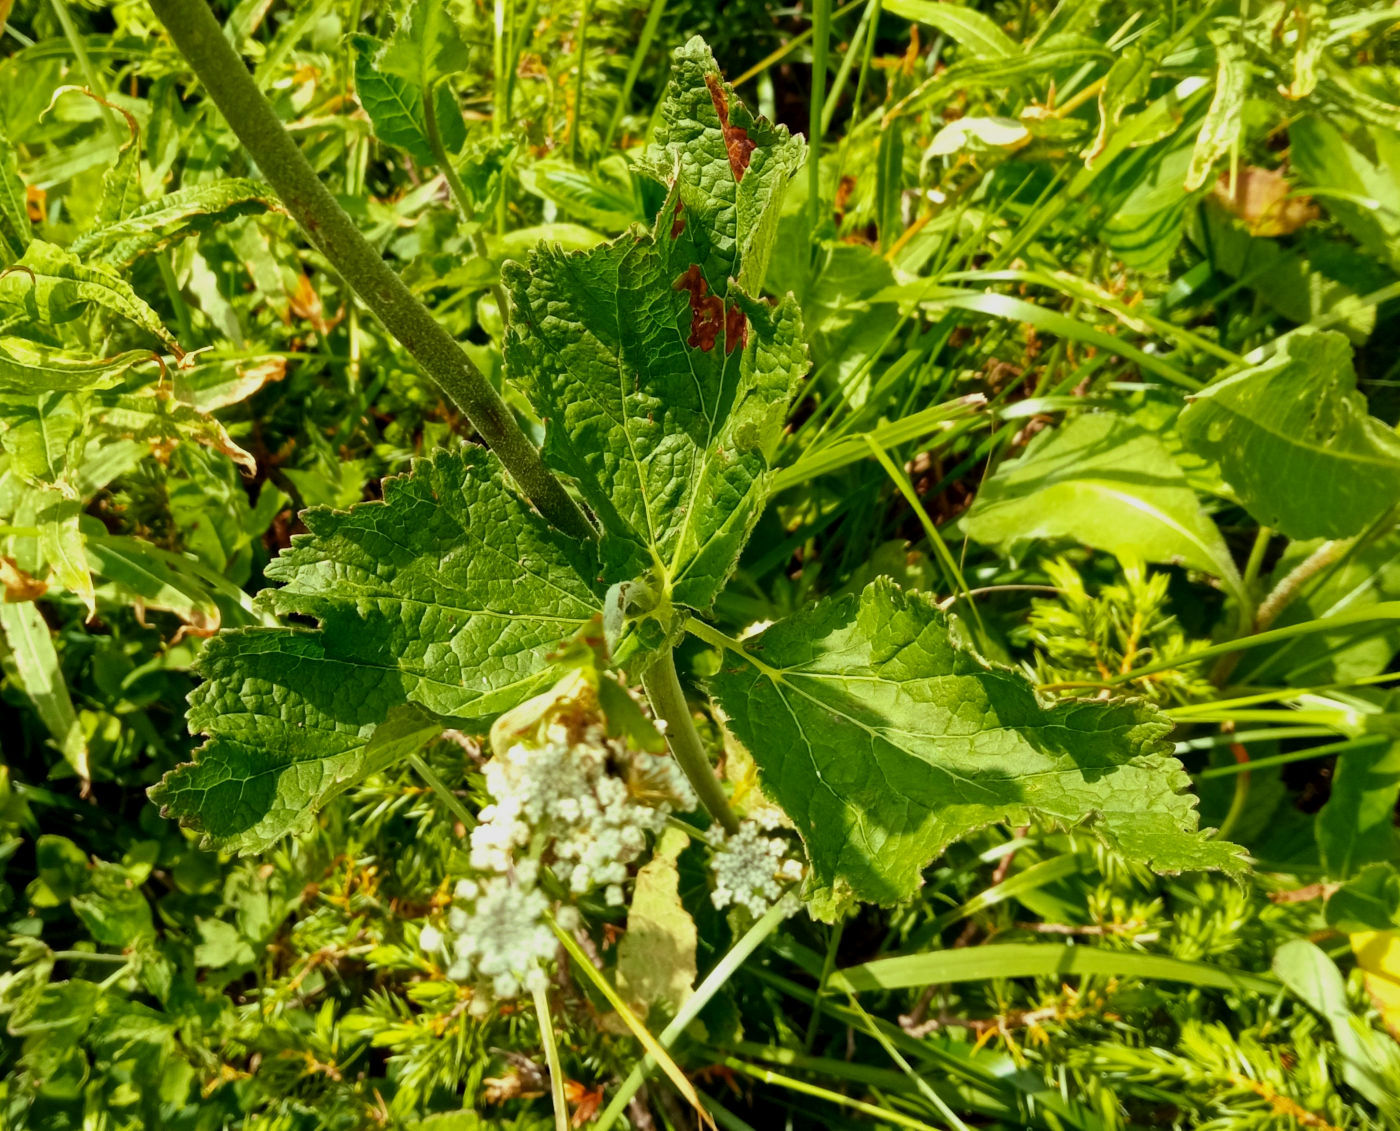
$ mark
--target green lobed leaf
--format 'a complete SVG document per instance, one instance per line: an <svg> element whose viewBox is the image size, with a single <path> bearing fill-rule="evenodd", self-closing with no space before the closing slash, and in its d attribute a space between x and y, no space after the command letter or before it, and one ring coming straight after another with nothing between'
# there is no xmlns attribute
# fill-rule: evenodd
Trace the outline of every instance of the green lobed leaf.
<svg viewBox="0 0 1400 1131"><path fill-rule="evenodd" d="M1218 575L1231 589L1239 589L1238 573L1218 530L1202 510L1181 469L1158 439L1127 419L1109 414L1088 414L1035 437L1019 460L1004 465L987 481L962 522L967 535L978 541L1007 548L1031 539L1073 539L1123 558L1166 563L1177 562Z"/></svg>
<svg viewBox="0 0 1400 1131"><path fill-rule="evenodd" d="M1149 704L1135 701L1069 701L1043 706L1022 674L986 664L954 640L947 620L930 598L877 578L858 596L828 599L781 622L744 644L742 657L729 656L708 686L733 732L753 756L766 790L794 822L807 847L818 905L840 904L847 897L892 904L916 890L922 869L952 842L992 823L1025 824L1037 819L1085 829L1127 857L1166 872L1211 867L1238 875L1243 865L1237 848L1197 831L1196 804L1185 773L1163 740L1171 724Z"/></svg>
<svg viewBox="0 0 1400 1131"><path fill-rule="evenodd" d="M761 278L783 189L802 150L784 132L750 118L722 80L699 40L678 51L676 72L663 111L674 160L672 188L653 231L574 253L545 246L502 272L516 308L506 342L507 365L547 422L546 453L554 466L578 478L581 492L607 530L607 581L623 581L650 573L658 598L706 609L728 576L767 497L771 460L797 380L807 364L796 303L790 297L772 307L751 297L732 279Z"/></svg>
<svg viewBox="0 0 1400 1131"><path fill-rule="evenodd" d="M554 657L600 610L592 548L560 535L506 487L494 456L473 447L419 461L409 475L385 480L383 502L363 503L343 512L318 507L302 515L308 531L267 568L267 577L285 585L258 598L264 608L317 619L318 630L256 629L222 634L207 646L198 668L207 681L193 692L188 720L192 731L210 736L192 763L174 769L150 794L167 811L220 845L256 852L308 821L319 806L367 772L405 754L402 741L375 744L393 709L409 705L438 717L485 721L548 688L555 680Z"/></svg>
<svg viewBox="0 0 1400 1131"><path fill-rule="evenodd" d="M1365 398L1357 391L1350 346L1345 336L1335 332L1296 333L1283 340L1283 351L1266 361L1232 375L1191 397L1178 425L1186 444L1200 456L1214 460L1241 502L1257 521L1294 539L1347 537L1360 532L1400 499L1400 436L1368 413Z"/></svg>

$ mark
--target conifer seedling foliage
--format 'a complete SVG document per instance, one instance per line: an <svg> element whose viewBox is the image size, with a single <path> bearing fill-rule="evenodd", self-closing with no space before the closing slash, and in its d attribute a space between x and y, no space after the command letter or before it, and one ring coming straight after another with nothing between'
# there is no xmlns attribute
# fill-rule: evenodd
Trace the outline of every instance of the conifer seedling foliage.
<svg viewBox="0 0 1400 1131"><path fill-rule="evenodd" d="M209 741L151 791L161 808L221 846L256 852L308 822L326 801L368 773L402 758L445 725L483 726L556 683L563 649L609 607L610 636L637 669L715 603L768 499L778 441L808 360L796 301L760 295L785 188L804 161L803 141L747 113L698 38L678 51L647 168L666 191L655 225L581 252L544 245L503 273L514 308L505 348L508 372L545 420L547 461L574 482L604 532L596 546L560 534L516 493L494 456L476 446L436 453L385 484L383 501L305 513L306 530L267 572L280 586L259 598L265 611L298 618L298 626L226 631L205 648L188 723ZM957 642L952 624L930 599L879 579L858 595L819 602L726 654L709 688L720 714L752 754L765 789L794 822L810 857L812 909L825 915L850 898L894 903L915 890L922 868L952 841L988 824L1041 818L1088 830L1125 855L1163 870L1239 867L1239 851L1200 832L1185 775L1162 740L1169 724L1152 706L1119 700L1045 704L1020 672L989 666ZM613 594L629 589L646 600L627 604L619 626Z"/></svg>

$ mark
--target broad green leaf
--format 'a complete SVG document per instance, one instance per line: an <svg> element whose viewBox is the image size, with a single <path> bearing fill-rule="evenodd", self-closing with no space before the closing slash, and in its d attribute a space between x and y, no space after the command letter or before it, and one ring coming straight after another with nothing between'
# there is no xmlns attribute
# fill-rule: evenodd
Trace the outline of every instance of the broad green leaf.
<svg viewBox="0 0 1400 1131"><path fill-rule="evenodd" d="M1365 149L1351 142L1336 125L1316 115L1306 115L1289 124L1290 162L1307 186L1325 190L1320 203L1370 254L1393 265L1400 265L1400 138L1391 131L1358 127L1351 137Z"/></svg>
<svg viewBox="0 0 1400 1131"><path fill-rule="evenodd" d="M25 186L19 175L16 150L4 133L0 131L0 268L7 267L20 259L32 239L32 227L28 212Z"/></svg>
<svg viewBox="0 0 1400 1131"><path fill-rule="evenodd" d="M1347 537L1360 532L1400 499L1400 436L1368 413L1365 399L1358 391L1347 337L1335 332L1296 333L1284 339L1282 352L1266 361L1232 375L1193 396L1180 417L1179 427L1186 444L1199 455L1214 460L1241 502L1257 521L1294 539Z"/></svg>
<svg viewBox="0 0 1400 1131"><path fill-rule="evenodd" d="M509 263L502 274L516 306L505 346L508 366L547 422L546 451L553 465L578 479L581 493L604 524L609 583L649 574L656 599L707 609L727 578L766 500L772 457L797 380L807 364L796 303L790 298L772 306L754 299L730 279L761 275L752 257L766 258L777 205L801 148L782 132L750 118L720 79L704 47L695 41L677 53L676 73L663 108L675 179L654 230L573 254L546 246L534 251L525 267Z"/></svg>
<svg viewBox="0 0 1400 1131"><path fill-rule="evenodd" d="M364 504L343 512L316 508L301 515L308 531L266 569L268 578L285 584L263 596L264 604L278 613L317 617L326 651L339 659L377 668L383 679L400 687L405 698L441 716L488 719L550 686L549 656L600 612L591 548L560 536L504 486L497 463L479 449L466 449L420 462L411 475L385 480L385 502Z"/></svg>
<svg viewBox="0 0 1400 1131"><path fill-rule="evenodd" d="M90 776L86 738L78 721L59 662L49 627L33 601L18 602L0 601L0 625L8 651L6 667L11 667L17 684L33 704L38 715L64 759L80 778L86 779Z"/></svg>
<svg viewBox="0 0 1400 1131"><path fill-rule="evenodd" d="M1373 1035L1353 1023L1352 1011L1348 1001L1345 980L1330 957L1315 944L1305 939L1295 939L1278 948L1273 961L1273 972L1295 996L1323 1017L1331 1027L1338 1049L1346 1082L1373 1103L1394 1114L1400 1113L1400 1108L1391 1097L1384 1066L1373 1052Z"/></svg>
<svg viewBox="0 0 1400 1131"><path fill-rule="evenodd" d="M467 448L418 462L410 475L385 480L383 500L340 511L316 508L302 515L308 531L267 568L267 577L285 584L260 596L264 608L316 619L318 630L258 629L222 634L208 645L199 667L206 680L191 697L190 728L211 738L192 763L175 769L151 794L171 815L204 832L211 842L255 852L306 821L325 800L382 762L371 741L394 707L410 703L439 717L485 721L553 685L555 655L601 611L591 547L561 536L506 487L496 460L481 449Z"/></svg>
<svg viewBox="0 0 1400 1131"><path fill-rule="evenodd" d="M81 503L55 488L44 489L45 500L36 513L39 532L39 551L51 569L51 583L74 593L86 606L90 618L96 611L94 587L79 523L82 510Z"/></svg>
<svg viewBox="0 0 1400 1131"><path fill-rule="evenodd" d="M0 396L0 445L10 457L10 467L24 480L45 484L54 484L64 477L72 458L81 450L81 435L86 417L86 407L80 395L59 392L41 393L31 396Z"/></svg>
<svg viewBox="0 0 1400 1131"><path fill-rule="evenodd" d="M415 86L420 92L426 91L438 80L470 68L472 62L470 50L445 0L410 0L391 38L376 61L377 69L385 75L400 78Z"/></svg>
<svg viewBox="0 0 1400 1131"><path fill-rule="evenodd" d="M285 834L306 829L321 806L368 774L398 762L418 746L412 733L407 751L396 741L370 745L382 724L397 738L402 729L394 712L405 707L399 686L378 669L328 656L317 633L280 629L252 629L221 633L206 644L197 669L207 679L191 695L188 721L192 731L210 736L191 762L175 768L148 792L163 814L203 834L204 844L248 852L261 852ZM422 724L426 732L442 725L434 720Z"/></svg>
<svg viewBox="0 0 1400 1131"><path fill-rule="evenodd" d="M120 382L133 366L147 362L157 363L157 356L148 351L132 350L107 358L92 358L45 346L24 338L0 335L0 393L35 395L44 392L110 388Z"/></svg>
<svg viewBox="0 0 1400 1131"><path fill-rule="evenodd" d="M424 113L424 94L421 87L398 75L390 75L379 70L373 61L378 51L378 42L369 37L357 35L350 39L355 49L355 92L373 124L375 137L382 142L406 150L420 165L436 166L436 159L429 141ZM443 85L434 90L434 104L442 142L449 155L460 149L466 138L466 128L460 109L450 89Z"/></svg>
<svg viewBox="0 0 1400 1131"><path fill-rule="evenodd" d="M727 656L708 686L733 733L751 753L767 791L794 822L807 847L819 906L839 905L849 896L885 904L905 899L916 890L922 869L952 842L992 823L1024 824L1043 819L1091 833L1127 857L1167 872L1210 867L1240 873L1239 849L1200 833L1187 777L1163 740L1171 725L1153 707L1142 702L1078 700L1044 706L1021 673L987 665L952 639L948 622L931 599L878 578L858 596L828 599L775 625L743 645L743 656Z"/></svg>
<svg viewBox="0 0 1400 1131"><path fill-rule="evenodd" d="M1182 564L1217 575L1233 590L1239 590L1238 572L1217 529L1202 510L1193 490L1161 441L1127 419L1109 414L1088 414L1036 437L1018 460L1004 465L985 483L962 523L967 534L978 541L1007 548L1032 539L1073 539L1125 559Z"/></svg>
<svg viewBox="0 0 1400 1131"><path fill-rule="evenodd" d="M1216 83L1213 97L1198 135L1191 162L1184 180L1184 188L1192 193L1205 183L1218 159L1232 149L1239 141L1243 124L1243 111L1249 85L1250 67L1244 42L1234 27L1212 28L1207 34L1216 49Z"/></svg>
<svg viewBox="0 0 1400 1131"><path fill-rule="evenodd" d="M137 295L128 282L112 269L99 264L85 262L72 252L38 239L32 241L22 257L0 276L0 316L16 316L44 329L50 329L79 317L91 306L101 307L139 327L178 357L184 353L154 310Z"/></svg>
<svg viewBox="0 0 1400 1131"><path fill-rule="evenodd" d="M87 262L97 262L118 268L128 266L141 255L165 250L173 243L243 215L278 206L270 187L258 182L237 177L186 187L131 210L121 217L99 225L72 242L70 250Z"/></svg>
<svg viewBox="0 0 1400 1131"><path fill-rule="evenodd" d="M1397 839L1394 816L1397 797L1400 793L1400 740L1361 746L1338 758L1328 800L1316 817L1314 826L1323 864L1329 879L1349 879L1368 864L1389 862L1396 859Z"/></svg>
<svg viewBox="0 0 1400 1131"><path fill-rule="evenodd" d="M975 58L990 59L1005 59L1020 55L1021 49L992 19L970 7L933 0L885 0L883 7L884 11L927 25L954 40Z"/></svg>

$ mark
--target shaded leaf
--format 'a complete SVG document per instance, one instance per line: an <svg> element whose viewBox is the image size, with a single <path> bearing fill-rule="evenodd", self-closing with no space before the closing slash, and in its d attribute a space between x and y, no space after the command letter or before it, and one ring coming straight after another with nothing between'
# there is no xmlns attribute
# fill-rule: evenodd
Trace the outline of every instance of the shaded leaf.
<svg viewBox="0 0 1400 1131"><path fill-rule="evenodd" d="M1086 830L1128 857L1163 871L1216 867L1238 875L1242 867L1238 848L1200 833L1187 777L1163 740L1171 725L1154 708L1142 702L1068 701L1044 707L1021 673L989 666L953 640L947 620L931 599L879 579L857 596L828 599L781 622L743 645L743 657L728 657L708 686L734 734L750 751L769 794L793 820L807 847L820 906L852 896L885 904L908 898L917 887L922 869L952 842L990 824L1045 820Z"/></svg>
<svg viewBox="0 0 1400 1131"><path fill-rule="evenodd" d="M48 625L32 601L15 603L0 601L0 624L8 650L7 660L17 684L31 701L39 717L64 759L80 778L86 780L90 775L86 738L78 721L58 659Z"/></svg>
<svg viewBox="0 0 1400 1131"><path fill-rule="evenodd" d="M1179 429L1187 445L1199 455L1214 460L1243 505L1258 522L1296 539L1356 535L1400 499L1400 436L1368 413L1365 399L1358 391L1347 337L1335 332L1296 333L1284 339L1282 352L1264 362L1234 374L1194 395L1180 416Z"/></svg>

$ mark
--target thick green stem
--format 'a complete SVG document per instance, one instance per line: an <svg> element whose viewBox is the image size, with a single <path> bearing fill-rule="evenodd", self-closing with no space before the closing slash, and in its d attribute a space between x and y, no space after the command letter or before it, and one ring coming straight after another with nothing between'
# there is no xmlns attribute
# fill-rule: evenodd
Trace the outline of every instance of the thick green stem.
<svg viewBox="0 0 1400 1131"><path fill-rule="evenodd" d="M658 717L665 722L667 738L672 752L708 813L728 832L738 831L739 822L707 757L680 684L671 649L667 647L642 677L643 686Z"/></svg>
<svg viewBox="0 0 1400 1131"><path fill-rule="evenodd" d="M597 537L592 525L525 435L498 392L367 241L318 177L257 87L250 73L228 42L205 0L151 0L150 6L287 209L319 251L470 422L542 515L560 529L580 539Z"/></svg>

